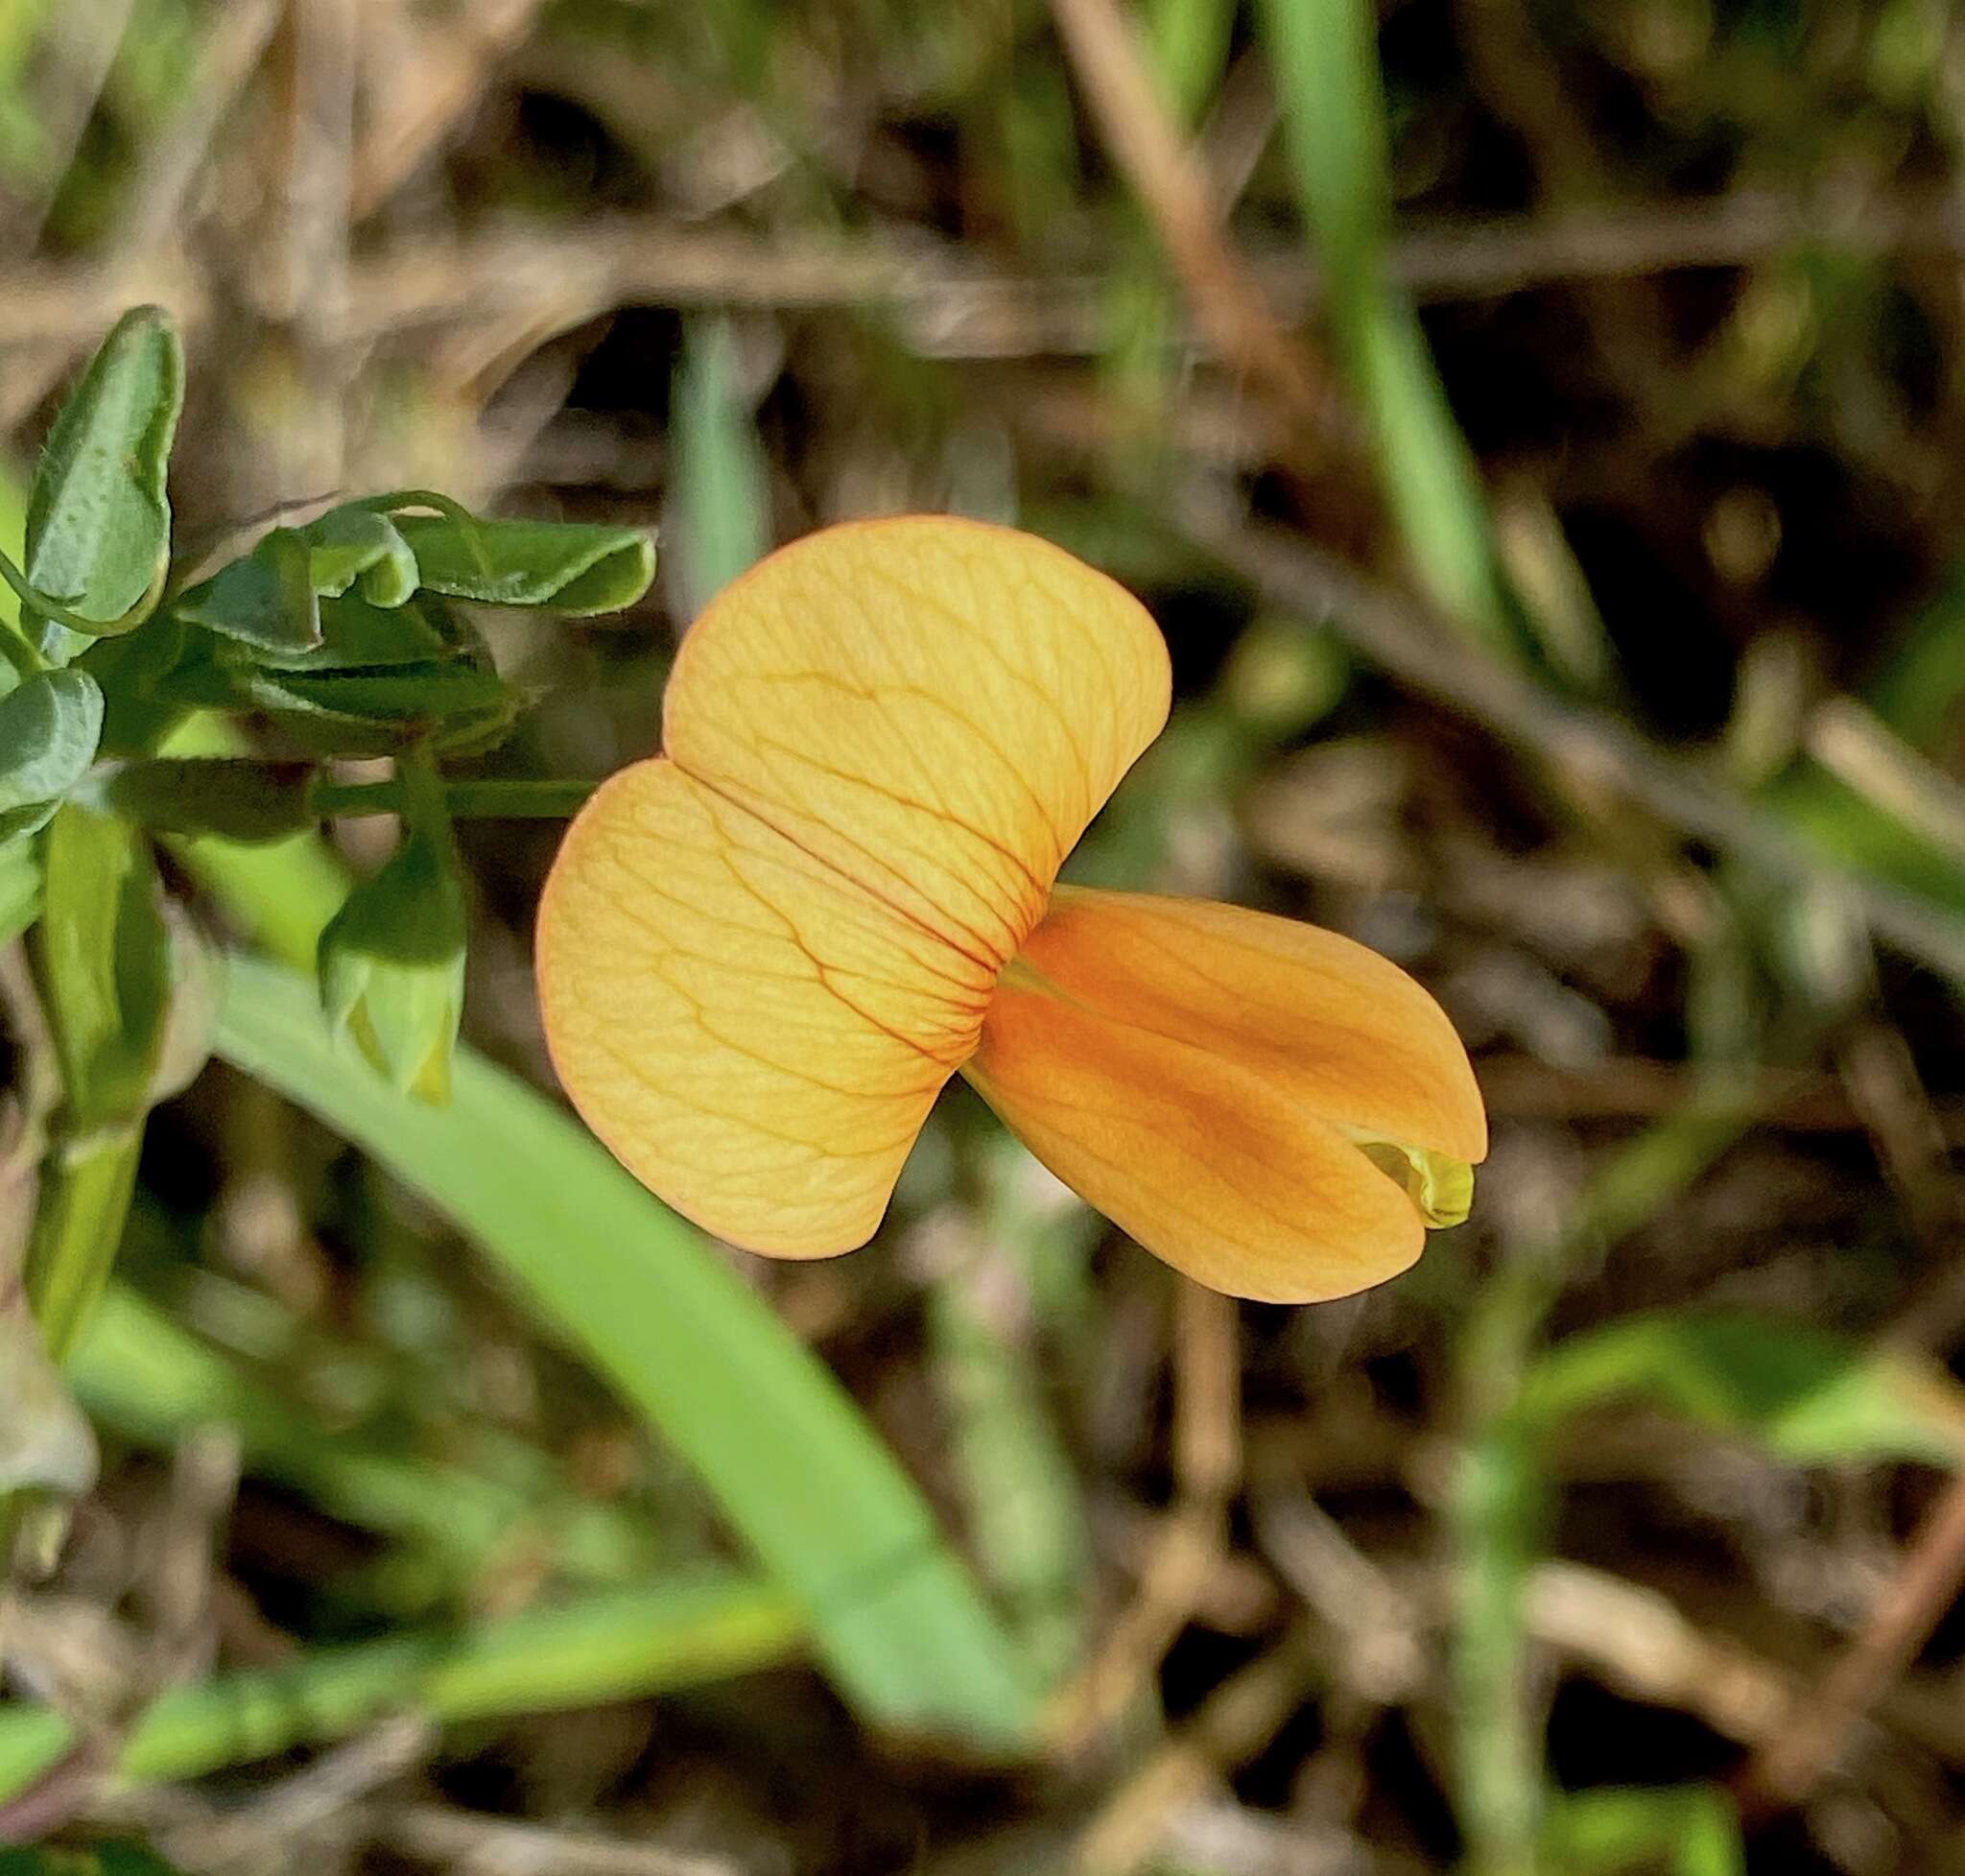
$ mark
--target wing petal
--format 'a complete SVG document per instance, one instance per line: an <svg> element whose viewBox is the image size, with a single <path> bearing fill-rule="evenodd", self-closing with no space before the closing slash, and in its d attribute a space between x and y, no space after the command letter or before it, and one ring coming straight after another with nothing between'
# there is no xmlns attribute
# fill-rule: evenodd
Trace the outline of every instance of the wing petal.
<svg viewBox="0 0 1965 1876"><path fill-rule="evenodd" d="M595 1132L643 1182L698 1223L745 1247L779 1255L822 1256L856 1247L876 1229L902 1164L938 1090L975 1045L990 975L844 881L773 830L658 758L622 771L599 792L571 827L542 896L537 939L542 1019L561 1083Z"/></svg>

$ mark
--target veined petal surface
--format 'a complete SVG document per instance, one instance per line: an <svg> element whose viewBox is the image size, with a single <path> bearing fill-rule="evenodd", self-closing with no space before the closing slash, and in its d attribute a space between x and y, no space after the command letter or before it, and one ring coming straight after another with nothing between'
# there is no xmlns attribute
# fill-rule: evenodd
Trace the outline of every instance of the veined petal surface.
<svg viewBox="0 0 1965 1876"><path fill-rule="evenodd" d="M541 901L537 941L542 1012L556 1069L585 1120L630 1171L682 1213L733 1243L780 1255L825 1255L855 1247L875 1230L899 1170L941 1085L974 1048L990 975L844 880L762 822L657 757L621 772L600 790L571 827Z"/></svg>
<svg viewBox="0 0 1965 1876"><path fill-rule="evenodd" d="M655 1193L712 1231L752 1250L811 1257L853 1248L872 1233L935 1092L974 1048L997 971L1042 914L1058 862L1166 716L1169 683L1165 647L1146 612L1114 583L1042 542L979 523L917 518L832 529L779 552L721 595L689 633L665 698L665 755L617 774L570 827L540 904L537 970L548 1044L564 1088L599 1137Z"/></svg>
<svg viewBox="0 0 1965 1876"><path fill-rule="evenodd" d="M963 1072L1001 1118L1049 1169L1146 1247L1207 1288L1256 1300L1307 1303L1345 1295L1394 1276L1417 1259L1425 1239L1420 1215L1403 1191L1340 1132L1255 1068L1085 1008L1017 977L1013 966L989 1006L980 1047Z"/></svg>
<svg viewBox="0 0 1965 1876"><path fill-rule="evenodd" d="M1419 1255L1425 1233L1419 1207L1358 1142L1378 1137L1471 1162L1486 1153L1485 1111L1462 1046L1437 1004L1396 965L1348 939L1305 924L1209 902L1060 888L990 1001L979 1047L964 1072L999 1114L1051 1170L1148 1248L1198 1281L1230 1294L1268 1301L1309 1302L1350 1294L1398 1273Z"/></svg>
<svg viewBox="0 0 1965 1876"><path fill-rule="evenodd" d="M1098 1011L1246 1067L1324 1120L1474 1163L1487 1154L1484 1103L1460 1038L1433 998L1402 968L1360 943L1308 923L1211 901L1089 890L1060 886L1020 954L1025 964L1065 995Z"/></svg>
<svg viewBox="0 0 1965 1876"><path fill-rule="evenodd" d="M771 556L720 595L687 636L665 697L664 749L689 774L759 817L847 878L993 970L1008 959L1042 914L1058 866L1125 772L1166 723L1172 683L1164 640L1142 606L1115 582L1042 540L987 524L939 517L906 517L836 526Z"/></svg>

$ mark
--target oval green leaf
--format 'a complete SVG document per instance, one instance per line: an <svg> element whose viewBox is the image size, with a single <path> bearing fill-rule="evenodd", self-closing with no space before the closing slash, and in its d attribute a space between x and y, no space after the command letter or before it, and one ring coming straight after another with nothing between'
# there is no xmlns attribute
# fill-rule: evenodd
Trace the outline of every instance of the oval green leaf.
<svg viewBox="0 0 1965 1876"><path fill-rule="evenodd" d="M150 613L161 590L168 566L170 521L165 474L183 397L182 349L167 315L157 307L140 307L126 314L109 332L54 421L32 483L26 519L26 576L35 588L68 613L110 632L130 629Z"/></svg>
<svg viewBox="0 0 1965 1876"><path fill-rule="evenodd" d="M0 848L46 824L93 762L103 730L104 695L92 677L68 670L36 674L0 701Z"/></svg>
<svg viewBox="0 0 1965 1876"><path fill-rule="evenodd" d="M466 524L450 516L397 516L394 523L414 555L420 587L449 596L497 606L550 608L565 614L582 616L617 610L635 603L654 578L655 549L648 533L621 527L526 520L474 520Z"/></svg>

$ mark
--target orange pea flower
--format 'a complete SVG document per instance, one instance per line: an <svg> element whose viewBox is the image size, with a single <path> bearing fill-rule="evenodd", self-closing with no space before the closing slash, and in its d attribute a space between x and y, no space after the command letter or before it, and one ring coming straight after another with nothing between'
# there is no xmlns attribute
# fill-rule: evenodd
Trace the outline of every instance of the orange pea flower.
<svg viewBox="0 0 1965 1876"><path fill-rule="evenodd" d="M1436 1003L1399 968L1350 939L1228 905L1056 886L1059 865L1169 714L1171 668L1160 631L1123 588L1040 539L975 522L918 516L833 527L776 553L721 594L687 634L664 698L664 753L612 776L571 825L541 901L536 960L546 1034L560 1080L584 1119L628 1169L668 1203L733 1245L778 1256L821 1258L862 1246L878 1226L904 1161L944 1082L959 1071L1038 1159L1143 1245L1205 1286L1265 1301L1324 1300L1383 1281L1418 1257L1427 1226L1463 1218L1486 1140L1483 1106L1462 1046Z"/></svg>

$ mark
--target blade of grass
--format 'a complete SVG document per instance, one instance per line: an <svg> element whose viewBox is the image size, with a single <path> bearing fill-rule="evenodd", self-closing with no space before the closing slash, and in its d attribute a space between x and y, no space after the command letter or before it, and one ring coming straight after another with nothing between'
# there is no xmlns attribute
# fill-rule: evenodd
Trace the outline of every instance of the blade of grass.
<svg viewBox="0 0 1965 1876"><path fill-rule="evenodd" d="M1551 1487L1535 1442L1524 1435L1516 1411L1542 1324L1580 1256L1601 1250L1637 1227L1704 1173L1753 1122L1758 1106L1732 1086L1722 1082L1632 1139L1604 1164L1579 1207L1577 1222L1557 1244L1522 1246L1482 1290L1460 1343L1456 1361L1472 1421L1448 1506L1447 1523L1455 1555L1456 1615L1450 1649L1456 1708L1456 1810L1466 1840L1469 1876L1516 1876L1534 1867L1546 1786L1541 1723L1528 1697L1530 1647L1524 1605L1549 1518Z"/></svg>
<svg viewBox="0 0 1965 1876"><path fill-rule="evenodd" d="M1336 353L1370 422L1381 485L1424 590L1470 638L1514 662L1527 650L1520 614L1504 587L1478 469L1456 424L1410 301L1391 285L1383 258L1391 207L1385 105L1376 53L1376 10L1364 0L1264 0L1260 12L1300 201L1317 241Z"/></svg>
<svg viewBox="0 0 1965 1876"><path fill-rule="evenodd" d="M868 1719L897 1729L953 1735L982 1748L1012 1750L1030 1737L1034 1700L1012 1647L942 1538L925 1503L830 1374L693 1228L658 1205L565 1114L484 1059L460 1052L451 1104L440 1109L403 1101L332 1049L307 981L266 964L238 959L229 966L218 1052L335 1127L447 1215L500 1263L543 1321L557 1331L696 1467L762 1560L809 1610L821 1658Z"/></svg>
<svg viewBox="0 0 1965 1876"><path fill-rule="evenodd" d="M1709 1786L1684 1786L1660 1789L1613 1788L1565 1794L1553 1803L1542 1845L1548 1866L1559 1876L1631 1876L1631 1872L1655 1870L1674 1876L1742 1876L1746 1866L1739 1817L1723 1794Z"/></svg>
<svg viewBox="0 0 1965 1876"><path fill-rule="evenodd" d="M544 1498L460 1466L381 1447L358 1435L333 1434L131 1290L112 1284L68 1364L69 1384L97 1424L127 1439L170 1451L198 1428L222 1422L237 1431L246 1461L253 1471L300 1492L334 1517L437 1555L461 1588L513 1546L537 1545L558 1568L585 1580L620 1582L645 1573L655 1558L651 1534L620 1509L563 1492Z"/></svg>
<svg viewBox="0 0 1965 1876"><path fill-rule="evenodd" d="M1059 1683L1085 1656L1092 1551L1085 1507L1056 1419L1039 1383L1034 1298L1019 1267L1023 1247L973 1230L953 1215L932 1222L933 1241L947 1265L930 1286L927 1301L931 1370L949 1419L955 1467L979 1561L1004 1607L1006 1621L1038 1680Z"/></svg>
<svg viewBox="0 0 1965 1876"><path fill-rule="evenodd" d="M781 1664L802 1652L804 1620L793 1602L775 1587L734 1577L607 1594L462 1631L435 1631L314 1651L282 1668L225 1675L163 1694L137 1721L114 1765L118 1776L136 1784L190 1778L348 1734L391 1714L413 1711L438 1722L484 1720L578 1707L674 1691ZM71 1722L48 1707L0 1704L0 1802L14 1797L83 1743Z"/></svg>
<svg viewBox="0 0 1965 1876"><path fill-rule="evenodd" d="M1523 1399L1556 1387L1577 1359L1563 1342L1536 1361L1532 1347L1569 1271L1585 1249L1597 1252L1635 1230L1709 1168L1752 1123L1756 1109L1746 1095L1721 1075L1684 1109L1637 1135L1598 1169L1573 1232L1554 1249L1517 1258L1483 1294L1463 1341L1459 1364L1475 1416L1450 1512L1461 1598L1453 1645L1459 1724L1458 1809L1473 1872L1507 1876L1531 1865L1544 1791L1542 1742L1529 1710L1527 1642L1523 1602L1546 1526L1547 1484L1523 1425ZM1965 691L1965 664L1955 653L1965 587L1956 577L1906 625L1899 644L1868 687L1871 703L1913 746L1929 744L1946 729ZM1791 771L1756 797L1775 808L1789 807L1818 777ZM1803 1011L1783 1054L1804 1054L1819 1031L1821 1015ZM1856 814L1844 831L1853 837L1877 811L1850 796ZM1934 1427L1927 1458L1945 1452L1947 1435ZM1859 1416L1868 1427L1893 1424L1893 1411ZM1627 1342L1628 1331L1616 1324L1598 1336Z"/></svg>
<svg viewBox="0 0 1965 1876"><path fill-rule="evenodd" d="M683 617L694 618L716 593L763 557L771 540L769 471L750 414L742 397L735 336L726 319L693 321L686 329L683 353L674 387L676 513L671 561L681 586Z"/></svg>

